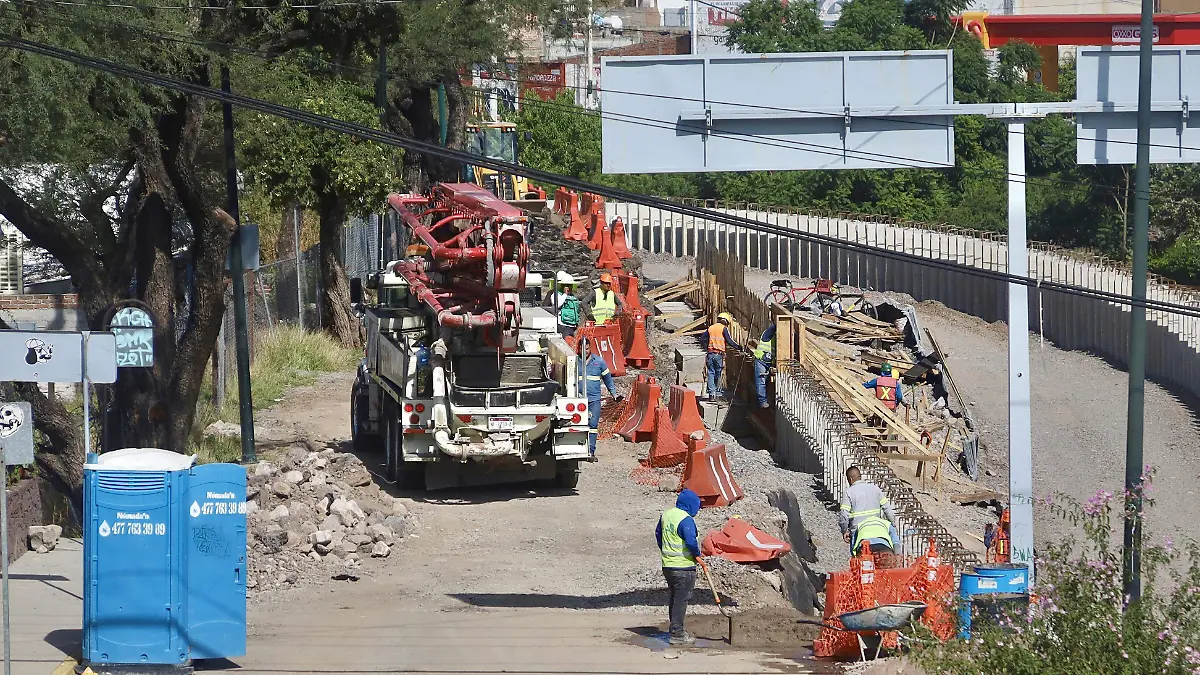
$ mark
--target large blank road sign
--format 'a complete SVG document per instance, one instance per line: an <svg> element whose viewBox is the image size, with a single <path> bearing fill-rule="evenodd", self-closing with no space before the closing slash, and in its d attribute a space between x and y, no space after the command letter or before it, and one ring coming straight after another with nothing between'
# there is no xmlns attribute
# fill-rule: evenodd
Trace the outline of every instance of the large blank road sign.
<svg viewBox="0 0 1200 675"><path fill-rule="evenodd" d="M603 170L607 173L651 173L721 171L846 169L954 166L952 56L951 51L913 51L909 52L844 52L792 54L623 57L602 58Z"/></svg>
<svg viewBox="0 0 1200 675"><path fill-rule="evenodd" d="M1110 111L1076 114L1078 135L1077 160L1079 164L1135 164L1137 132L1136 133L1139 72L1138 47L1078 47L1077 52L1077 103L1096 103L1105 105ZM1154 47L1152 61L1150 155L1151 163L1196 163L1200 158L1200 121L1188 122L1189 100L1200 100L1200 47L1184 46Z"/></svg>
<svg viewBox="0 0 1200 675"><path fill-rule="evenodd" d="M0 381L27 382L83 382L82 349L83 334L78 332L42 331L0 331ZM87 367L89 380L94 383L112 383L116 381L116 342L113 333L93 332L88 335L87 354Z"/></svg>

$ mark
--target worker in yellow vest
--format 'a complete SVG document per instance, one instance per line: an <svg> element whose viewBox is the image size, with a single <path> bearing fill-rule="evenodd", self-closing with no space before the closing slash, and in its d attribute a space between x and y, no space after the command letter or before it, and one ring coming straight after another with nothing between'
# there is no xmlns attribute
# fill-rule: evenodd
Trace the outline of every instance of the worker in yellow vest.
<svg viewBox="0 0 1200 675"><path fill-rule="evenodd" d="M748 344L754 357L755 387L757 403L760 409L769 408L767 389L767 382L769 374L774 362L774 341L776 328L773 322L761 335L758 340L751 340Z"/></svg>
<svg viewBox="0 0 1200 675"><path fill-rule="evenodd" d="M717 321L708 328L702 336L706 350L707 394L709 400L714 400L725 397L725 393L719 386L719 381L724 369L726 347L731 346L739 351L743 348L732 338L729 328L733 321L732 315L722 312L717 317Z"/></svg>
<svg viewBox="0 0 1200 675"><path fill-rule="evenodd" d="M593 289L584 300L584 304L588 307L591 318L598 325L602 325L612 320L618 311L625 311L625 301L613 287L613 279L610 273L604 271L599 278L599 287Z"/></svg>
<svg viewBox="0 0 1200 675"><path fill-rule="evenodd" d="M688 602L696 580L696 562L701 556L694 517L699 511L701 504L698 494L690 489L684 488L678 495L675 507L667 510L661 514L656 530L656 538L659 546L663 573L668 586L669 632L669 643L673 645L687 645L695 642L695 637L685 630L685 618Z"/></svg>
<svg viewBox="0 0 1200 675"><path fill-rule="evenodd" d="M896 517L889 501L879 488L870 482L861 480L861 470L856 466L850 466L845 474L848 484L839 501L839 527L846 543L850 544L851 556L858 555L864 542L868 542L873 553L894 551Z"/></svg>

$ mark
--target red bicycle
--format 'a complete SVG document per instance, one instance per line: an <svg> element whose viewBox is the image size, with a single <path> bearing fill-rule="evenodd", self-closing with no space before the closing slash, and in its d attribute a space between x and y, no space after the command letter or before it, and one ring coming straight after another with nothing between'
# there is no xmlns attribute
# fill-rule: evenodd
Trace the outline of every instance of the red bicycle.
<svg viewBox="0 0 1200 675"><path fill-rule="evenodd" d="M813 286L798 286L788 279L771 281L771 289L763 298L768 304L775 303L791 310L799 308L807 309L817 314L830 313L838 314L859 311L873 318L878 318L875 306L866 299L863 293L843 293L838 285L828 279L816 279ZM845 299L851 300L848 304Z"/></svg>

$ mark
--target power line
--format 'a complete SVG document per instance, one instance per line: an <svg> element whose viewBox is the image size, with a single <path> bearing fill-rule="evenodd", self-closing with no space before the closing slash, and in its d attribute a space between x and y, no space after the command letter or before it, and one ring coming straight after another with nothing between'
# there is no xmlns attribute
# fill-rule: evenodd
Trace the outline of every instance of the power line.
<svg viewBox="0 0 1200 675"><path fill-rule="evenodd" d="M550 185L557 185L713 222L741 227L750 231L806 241L848 251L863 253L1014 284L1186 316L1200 317L1200 307L1132 297L1058 282L1040 280L928 258L909 253L837 239L831 236L802 232L745 218L680 204L664 199L591 183L574 178L475 155L360 125L181 80L6 34L0 34L4 46L64 61L82 67L187 94L219 101L323 129L352 135L361 139L506 173L520 175Z"/></svg>

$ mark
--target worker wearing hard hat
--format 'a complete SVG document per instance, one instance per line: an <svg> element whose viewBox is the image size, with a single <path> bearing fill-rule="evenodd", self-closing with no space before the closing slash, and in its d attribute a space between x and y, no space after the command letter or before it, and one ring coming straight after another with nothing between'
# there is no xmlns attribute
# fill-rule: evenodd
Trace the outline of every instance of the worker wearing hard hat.
<svg viewBox="0 0 1200 675"><path fill-rule="evenodd" d="M711 401L725 396L725 392L719 387L719 381L724 369L726 347L731 346L739 350L743 349L732 337L728 327L734 322L730 314L723 312L717 316L717 321L708 328L702 335L702 339L707 352L705 364L707 373L707 396Z"/></svg>
<svg viewBox="0 0 1200 675"><path fill-rule="evenodd" d="M875 390L876 397L890 410L895 410L898 404L904 404L902 390L899 380L893 376L893 372L891 364L886 362L880 366L880 376L863 383L864 388Z"/></svg>
<svg viewBox="0 0 1200 675"><path fill-rule="evenodd" d="M625 301L613 287L613 278L609 272L603 272L599 278L599 286L593 289L583 301L592 320L598 325L602 325L612 320L619 310L625 311Z"/></svg>
<svg viewBox="0 0 1200 675"><path fill-rule="evenodd" d="M765 409L769 407L767 396L767 379L774 361L773 351L775 334L775 326L773 322L761 335L758 340L750 340L748 344L752 351L754 358L755 386L758 408Z"/></svg>
<svg viewBox="0 0 1200 675"><path fill-rule="evenodd" d="M556 315L558 332L564 337L574 336L579 324L582 313L581 301L574 294L575 281L572 275L564 271L560 271L555 275L556 289L543 301L543 306L552 307Z"/></svg>
<svg viewBox="0 0 1200 675"><path fill-rule="evenodd" d="M864 542L869 543L871 552L894 552L894 543L896 518L890 503L879 488L870 482L861 480L861 472L857 466L850 466L845 473L848 485L839 502L839 527L846 542L850 544L852 556L859 553Z"/></svg>
<svg viewBox="0 0 1200 675"><path fill-rule="evenodd" d="M586 338L582 338L580 345L581 353L588 353L584 368L586 383L586 389L589 418L589 456L595 458L599 422L602 404L602 383L616 400L620 401L624 398L617 394L613 377L604 359L596 352L590 350L591 342Z"/></svg>

